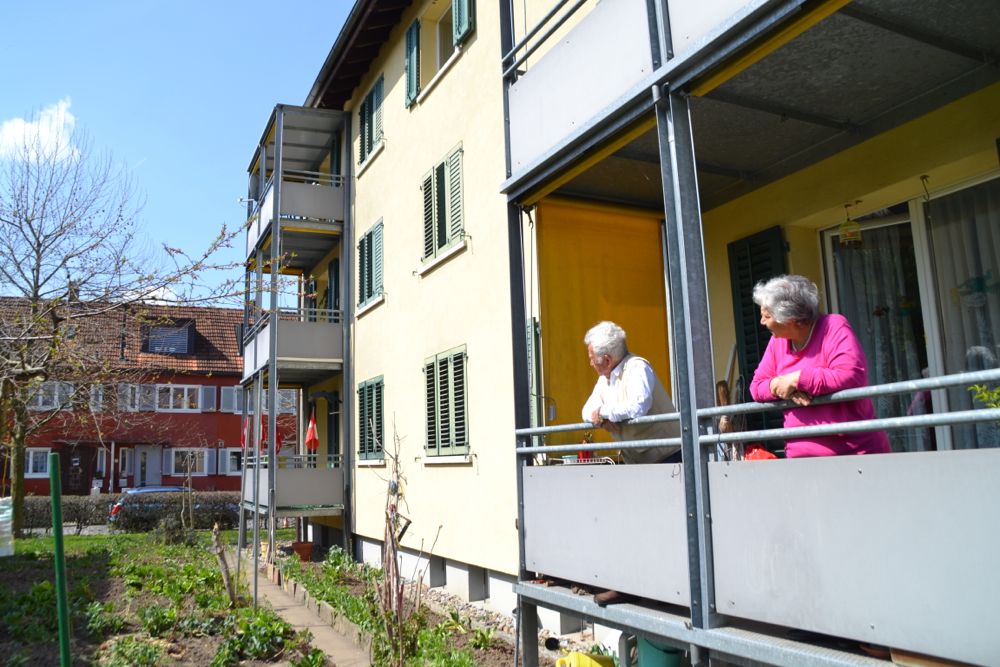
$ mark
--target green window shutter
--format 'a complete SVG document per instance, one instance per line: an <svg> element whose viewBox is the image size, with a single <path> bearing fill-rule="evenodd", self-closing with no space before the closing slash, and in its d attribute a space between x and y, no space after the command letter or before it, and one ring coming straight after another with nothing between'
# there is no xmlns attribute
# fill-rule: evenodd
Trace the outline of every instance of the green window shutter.
<svg viewBox="0 0 1000 667"><path fill-rule="evenodd" d="M419 20L415 20L407 30L405 40L406 51L404 64L406 88L405 103L407 107L411 106L415 101L419 93L419 86L420 50L419 39L420 27Z"/></svg>
<svg viewBox="0 0 1000 667"><path fill-rule="evenodd" d="M358 396L357 406L358 404L358 451L361 458L365 457L366 450L365 446L366 438L365 402L365 384L363 383L358 386L357 392Z"/></svg>
<svg viewBox="0 0 1000 667"><path fill-rule="evenodd" d="M371 139L370 99L367 95L363 100L359 112L359 149L358 164L363 163L370 150Z"/></svg>
<svg viewBox="0 0 1000 667"><path fill-rule="evenodd" d="M439 446L442 454L449 453L454 443L453 439L451 405L451 397L450 366L448 357L439 357L436 364L437 376L437 395Z"/></svg>
<svg viewBox="0 0 1000 667"><path fill-rule="evenodd" d="M384 450L383 409L383 403L384 383L381 379L373 383L372 402L373 427L372 454L380 459Z"/></svg>
<svg viewBox="0 0 1000 667"><path fill-rule="evenodd" d="M452 4L453 34L453 42L456 47L462 43L474 30L474 0L453 0Z"/></svg>
<svg viewBox="0 0 1000 667"><path fill-rule="evenodd" d="M341 175L341 136L337 134L332 138L330 155L331 159L330 164L330 171L332 175Z"/></svg>
<svg viewBox="0 0 1000 667"><path fill-rule="evenodd" d="M371 233L371 252L372 262L371 281L372 287L370 297L376 297L383 293L383 223L379 222Z"/></svg>
<svg viewBox="0 0 1000 667"><path fill-rule="evenodd" d="M433 180L434 218L435 251L444 247L448 241L448 227L446 193L446 162L442 162L435 167Z"/></svg>
<svg viewBox="0 0 1000 667"><path fill-rule="evenodd" d="M424 244L422 257L425 259L433 256L435 250L434 239L434 203L433 172L426 174L422 184L424 211L423 209L424 223Z"/></svg>
<svg viewBox="0 0 1000 667"><path fill-rule="evenodd" d="M449 224L448 241L454 241L460 239L463 235L464 218L463 213L463 185L462 162L462 150L460 147L450 155L447 160L448 188L448 208Z"/></svg>
<svg viewBox="0 0 1000 667"><path fill-rule="evenodd" d="M373 150L376 145L383 140L383 124L382 117L383 95L383 87L384 77L381 75L375 84L371 93L372 98L369 105L371 108L372 121L371 144L369 150Z"/></svg>
<svg viewBox="0 0 1000 667"><path fill-rule="evenodd" d="M425 361L424 367L426 395L426 450L432 454L437 454L439 447L437 414L436 367L436 360L432 358Z"/></svg>
<svg viewBox="0 0 1000 667"><path fill-rule="evenodd" d="M358 305L363 305L367 300L368 296L367 281L368 269L366 256L369 238L367 234L360 240L358 247Z"/></svg>
<svg viewBox="0 0 1000 667"><path fill-rule="evenodd" d="M466 366L466 355L463 351L452 355L450 359L451 365L452 397L454 432L452 443L454 448L465 448L468 444Z"/></svg>

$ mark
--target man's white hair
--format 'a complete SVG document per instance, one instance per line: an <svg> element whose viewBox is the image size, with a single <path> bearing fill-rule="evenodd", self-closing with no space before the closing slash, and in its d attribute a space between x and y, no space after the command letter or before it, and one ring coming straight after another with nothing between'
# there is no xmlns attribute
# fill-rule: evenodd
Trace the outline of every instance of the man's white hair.
<svg viewBox="0 0 1000 667"><path fill-rule="evenodd" d="M627 355L626 333L620 326L610 321L602 321L588 330L584 338L584 343L592 348L593 352L598 355L608 355L617 360L623 359Z"/></svg>

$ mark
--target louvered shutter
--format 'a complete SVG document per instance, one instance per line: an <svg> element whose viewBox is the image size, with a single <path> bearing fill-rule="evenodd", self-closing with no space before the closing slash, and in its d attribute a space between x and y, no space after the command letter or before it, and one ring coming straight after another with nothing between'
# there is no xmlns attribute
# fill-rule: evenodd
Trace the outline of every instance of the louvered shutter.
<svg viewBox="0 0 1000 667"><path fill-rule="evenodd" d="M454 448L465 448L468 444L467 404L466 395L467 390L466 381L466 356L464 351L452 355L450 359L451 364L452 396L454 435L452 443Z"/></svg>
<svg viewBox="0 0 1000 667"><path fill-rule="evenodd" d="M169 472L166 474L175 475L183 474L183 471L176 471L174 465L176 457L173 454L173 450L165 447L162 451L162 469Z"/></svg>
<svg viewBox="0 0 1000 667"><path fill-rule="evenodd" d="M228 454L228 450L224 448L220 448L217 452L217 473L220 475L227 475L229 472L229 468L228 464L229 460Z"/></svg>
<svg viewBox="0 0 1000 667"><path fill-rule="evenodd" d="M245 392L243 386L234 386L234 391L235 403L234 412L241 414L243 413L245 400Z"/></svg>
<svg viewBox="0 0 1000 667"><path fill-rule="evenodd" d="M371 297L376 297L383 293L383 223L379 222L373 230L371 240L371 280L372 284L371 293Z"/></svg>
<svg viewBox="0 0 1000 667"><path fill-rule="evenodd" d="M366 233L361 239L358 245L358 305L362 305L367 302L369 294L369 274L370 264L368 252L370 247L370 237Z"/></svg>
<svg viewBox="0 0 1000 667"><path fill-rule="evenodd" d="M448 357L440 357L437 362L437 396L438 418L439 446L443 454L446 447L450 450L454 443L452 414L450 361Z"/></svg>
<svg viewBox="0 0 1000 667"><path fill-rule="evenodd" d="M367 96L362 100L358 115L359 129L358 164L362 164L369 151L369 139L372 129L369 108L371 97Z"/></svg>
<svg viewBox="0 0 1000 667"><path fill-rule="evenodd" d="M434 200L433 171L424 176L422 188L423 192L424 214L424 241L423 258L426 259L434 255Z"/></svg>
<svg viewBox="0 0 1000 667"><path fill-rule="evenodd" d="M133 411L135 407L130 399L132 394L131 389L132 385L125 383L119 383L118 386L117 403L119 411Z"/></svg>
<svg viewBox="0 0 1000 667"><path fill-rule="evenodd" d="M459 148L448 157L447 164L448 194L448 208L449 226L448 237L449 241L456 241L462 237L464 222L463 199L462 148Z"/></svg>
<svg viewBox="0 0 1000 667"><path fill-rule="evenodd" d="M383 408L383 399L384 383L380 380L373 384L372 401L373 427L373 435L372 454L379 457L384 449Z"/></svg>
<svg viewBox="0 0 1000 667"><path fill-rule="evenodd" d="M229 386L221 388L220 412L228 413L232 413L236 412L236 387Z"/></svg>
<svg viewBox="0 0 1000 667"><path fill-rule="evenodd" d="M369 148L369 152L373 150L383 139L383 122L382 118L383 96L383 85L384 77L380 76L373 88L371 95L370 108L372 133L371 136L372 140Z"/></svg>
<svg viewBox="0 0 1000 667"><path fill-rule="evenodd" d="M474 30L474 0L453 0L452 5L453 42L456 47L462 43Z"/></svg>
<svg viewBox="0 0 1000 667"><path fill-rule="evenodd" d="M139 396L137 409L141 411L156 411L156 398L157 392L156 385L152 384L143 384L138 386L138 390Z"/></svg>
<svg viewBox="0 0 1000 667"><path fill-rule="evenodd" d="M216 411L216 386L202 386L200 389L200 398L199 405L202 412L212 412Z"/></svg>
<svg viewBox="0 0 1000 667"><path fill-rule="evenodd" d="M425 362L424 370L425 376L426 400L426 448L429 453L437 453L439 444L437 421L436 364L434 359L430 359Z"/></svg>
<svg viewBox="0 0 1000 667"><path fill-rule="evenodd" d="M405 103L407 107L411 106L415 101L419 93L419 79L420 57L419 35L420 29L419 20L415 20L407 30L405 39L406 47L404 64L406 88Z"/></svg>
<svg viewBox="0 0 1000 667"><path fill-rule="evenodd" d="M211 475L217 474L217 458L215 450L205 449L203 452L205 460L205 468L206 474Z"/></svg>

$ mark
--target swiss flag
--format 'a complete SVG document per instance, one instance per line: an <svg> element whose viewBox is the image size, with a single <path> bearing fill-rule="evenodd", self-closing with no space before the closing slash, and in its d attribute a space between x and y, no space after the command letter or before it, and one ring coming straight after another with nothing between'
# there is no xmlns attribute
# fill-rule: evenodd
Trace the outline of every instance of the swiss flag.
<svg viewBox="0 0 1000 667"><path fill-rule="evenodd" d="M249 422L245 417L242 421L241 436L240 440L241 448L245 450L247 442L247 433Z"/></svg>
<svg viewBox="0 0 1000 667"><path fill-rule="evenodd" d="M315 452L318 448L320 443L316 431L315 410L313 410L309 421L305 441L306 448L310 451Z"/></svg>

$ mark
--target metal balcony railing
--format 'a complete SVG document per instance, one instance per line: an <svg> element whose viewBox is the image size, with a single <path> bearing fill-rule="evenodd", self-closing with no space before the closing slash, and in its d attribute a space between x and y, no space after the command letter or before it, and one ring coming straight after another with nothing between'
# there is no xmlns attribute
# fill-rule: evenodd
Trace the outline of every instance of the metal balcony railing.
<svg viewBox="0 0 1000 667"><path fill-rule="evenodd" d="M817 426L722 433L715 427L721 416L798 407L786 401L703 408L695 411L699 426L696 451L685 451L683 464L595 465L534 465L553 455L601 450L683 445L682 438L543 446L540 441L548 434L594 429L585 423L517 430L519 527L522 579L515 588L523 604L551 607L681 646L691 645L768 664L848 664L852 655L788 641L790 628L978 664L999 664L1000 646L991 640L993 602L1000 593L1000 578L993 576L1000 537L993 528L1000 492L995 480L1000 467L1000 448L762 461L724 460L731 444L854 432L934 427L1000 421L1000 409L992 407ZM815 404L975 385L998 386L1000 368L847 390L814 399ZM538 576L615 590L659 603L602 608L568 590L531 582ZM680 412L639 418L638 423L679 421ZM710 624L698 623L701 609L710 610Z"/></svg>

